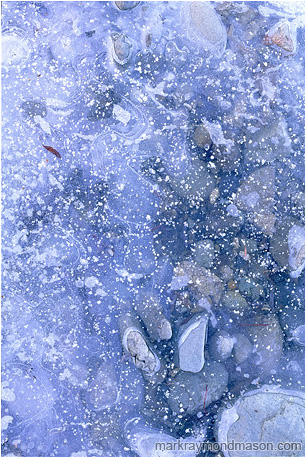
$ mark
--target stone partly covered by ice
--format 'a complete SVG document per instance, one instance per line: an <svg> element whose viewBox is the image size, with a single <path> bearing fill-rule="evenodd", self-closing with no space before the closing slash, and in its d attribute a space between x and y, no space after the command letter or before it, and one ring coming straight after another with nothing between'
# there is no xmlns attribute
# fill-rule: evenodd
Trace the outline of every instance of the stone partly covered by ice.
<svg viewBox="0 0 306 458"><path fill-rule="evenodd" d="M245 298L237 291L232 291L230 290L225 292L221 300L221 305L226 307L231 310L235 313L242 313L248 308L248 304Z"/></svg>
<svg viewBox="0 0 306 458"><path fill-rule="evenodd" d="M189 39L198 47L209 51L218 57L222 56L226 47L227 39L227 35L225 27L212 5L208 2L185 2L182 7L182 15L185 19L187 28L187 34Z"/></svg>
<svg viewBox="0 0 306 458"><path fill-rule="evenodd" d="M204 354L205 345L207 337L207 327L209 319L208 314L200 314L189 320L189 322L182 326L179 333L178 344L178 348L179 366L182 370L196 373L202 370L205 361Z"/></svg>
<svg viewBox="0 0 306 458"><path fill-rule="evenodd" d="M192 205L198 204L205 201L209 196L214 189L215 188L216 180L208 170L204 162L199 159L193 159L192 163L186 172L183 177L173 177L171 181L171 185L175 191L181 198L185 199Z"/></svg>
<svg viewBox="0 0 306 458"><path fill-rule="evenodd" d="M234 358L237 364L241 364L243 362L251 356L253 350L253 346L249 339L241 333L238 333L233 335L234 342L233 353Z"/></svg>
<svg viewBox="0 0 306 458"><path fill-rule="evenodd" d="M232 352L235 340L230 335L227 331L222 330L217 332L209 339L209 353L212 358L217 361L222 362L229 358Z"/></svg>
<svg viewBox="0 0 306 458"><path fill-rule="evenodd" d="M291 271L289 275L293 278L299 277L305 268L305 228L301 225L299 221L292 218L287 218L277 224L276 231L271 240L271 245L270 249L273 257L277 263L279 267L285 267Z"/></svg>
<svg viewBox="0 0 306 458"><path fill-rule="evenodd" d="M224 287L223 283L220 278L209 270L190 261L184 261L174 268L174 275L169 289L175 290L183 288L188 285L193 289L198 292L201 297L207 297L212 296L215 302L218 303L221 297Z"/></svg>
<svg viewBox="0 0 306 458"><path fill-rule="evenodd" d="M29 58L32 49L31 44L25 37L19 36L19 34L2 34L2 63L4 67L8 67L22 64Z"/></svg>
<svg viewBox="0 0 306 458"><path fill-rule="evenodd" d="M231 216L235 217L239 217L241 214L241 212L240 212L235 204L229 204L226 208L227 213Z"/></svg>
<svg viewBox="0 0 306 458"><path fill-rule="evenodd" d="M235 204L239 209L247 212L250 216L251 221L255 223L265 234L272 235L274 230L275 216L273 212L275 188L275 169L271 166L267 166L261 168L250 174L247 178L243 180L238 190L235 200Z"/></svg>
<svg viewBox="0 0 306 458"><path fill-rule="evenodd" d="M287 122L282 117L273 123L262 127L254 132L250 131L246 133L246 148L244 152L244 161L247 167L252 167L255 165L260 166L272 163L277 160L282 160L287 157L292 153L292 144L289 133Z"/></svg>
<svg viewBox="0 0 306 458"><path fill-rule="evenodd" d="M87 393L87 400L88 402L94 410L102 410L111 407L117 403L119 394L117 383L115 371L113 365L110 360L102 363L97 373L91 382L88 388Z"/></svg>
<svg viewBox="0 0 306 458"><path fill-rule="evenodd" d="M305 230L302 226L294 225L289 231L288 237L289 257L289 265L292 269L291 274L290 274L292 278L297 278L301 273L305 267Z"/></svg>
<svg viewBox="0 0 306 458"><path fill-rule="evenodd" d="M130 42L128 38L125 34L114 33L111 35L112 47L112 54L114 61L118 64L122 66L127 64L129 61L131 57L132 49L132 45Z"/></svg>
<svg viewBox="0 0 306 458"><path fill-rule="evenodd" d="M92 276L86 278L84 283L87 288L91 289L98 285L99 284L99 280L96 277Z"/></svg>
<svg viewBox="0 0 306 458"><path fill-rule="evenodd" d="M245 330L245 334L253 344L253 350L252 361L254 365L253 367L258 366L259 373L264 376L273 373L279 365L283 350L283 332L280 326L277 316L272 314L268 315L258 314L253 317L248 319L243 322L243 326Z"/></svg>
<svg viewBox="0 0 306 458"><path fill-rule="evenodd" d="M273 443L275 448L272 456L305 456L304 431L304 418L305 404L303 392L284 390L275 385L265 386L258 390L251 391L240 397L231 408L223 410L219 417L216 429L217 442L227 444L234 442L242 444L251 443ZM243 457L266 456L271 456L272 451L267 449L263 451L247 450L240 449L238 450L222 450L225 456L239 456ZM293 449L285 451L277 450L278 443L295 443L301 446L301 449Z"/></svg>
<svg viewBox="0 0 306 458"><path fill-rule="evenodd" d="M287 340L291 340L300 346L305 346L305 325L300 325L291 332L292 337Z"/></svg>
<svg viewBox="0 0 306 458"><path fill-rule="evenodd" d="M200 148L208 151L212 144L212 141L209 133L205 126L200 124L196 127L194 132L193 135L193 139L196 145Z"/></svg>
<svg viewBox="0 0 306 458"><path fill-rule="evenodd" d="M119 105L115 104L114 103L113 112L113 116L119 121L125 125L127 125L131 118L131 114L126 110Z"/></svg>
<svg viewBox="0 0 306 458"><path fill-rule="evenodd" d="M171 435L149 425L144 418L138 417L128 421L125 427L125 433L129 444L133 451L137 453L138 456L143 457L195 457L200 449L195 446L200 447L200 441L193 437L182 438L178 439Z"/></svg>
<svg viewBox="0 0 306 458"><path fill-rule="evenodd" d="M197 264L203 267L207 268L211 268L213 264L214 256L214 244L212 240L208 239L204 240L201 240L195 243L193 250L194 254L194 258Z"/></svg>
<svg viewBox="0 0 306 458"><path fill-rule="evenodd" d="M1 418L1 430L3 431L7 429L10 423L12 423L14 419L13 418L13 417L9 415L6 415Z"/></svg>
<svg viewBox="0 0 306 458"><path fill-rule="evenodd" d="M172 331L170 322L166 318L157 297L152 294L145 293L141 293L138 298L136 305L136 309L142 320L152 340L167 340L171 339L172 335Z"/></svg>
<svg viewBox="0 0 306 458"><path fill-rule="evenodd" d="M293 54L296 50L296 37L289 22L285 20L281 20L274 25L267 33L264 38L264 44L272 46L286 54Z"/></svg>
<svg viewBox="0 0 306 458"><path fill-rule="evenodd" d="M189 275L181 275L177 276L174 276L171 281L169 289L175 291L175 290L179 290L185 287L190 283L190 278L187 276Z"/></svg>

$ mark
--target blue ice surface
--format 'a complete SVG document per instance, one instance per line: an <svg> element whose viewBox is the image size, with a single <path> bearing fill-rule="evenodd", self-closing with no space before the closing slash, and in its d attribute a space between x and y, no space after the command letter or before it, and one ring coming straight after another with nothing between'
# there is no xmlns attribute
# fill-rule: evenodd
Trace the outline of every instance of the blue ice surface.
<svg viewBox="0 0 306 458"><path fill-rule="evenodd" d="M279 182L278 216L296 211L295 206L286 209L288 181L293 192L303 192L304 174L304 30L300 12L287 2L244 2L257 12L260 25L236 20L235 14L223 16L228 34L225 52L221 56L205 50L188 37L182 13L183 2L142 2L133 9L122 11L112 2L31 2L4 2L2 6L2 31L3 49L2 72L2 312L3 454L25 456L134 456L124 434L124 422L140 414L144 401L144 382L140 371L124 358L118 328L118 316L130 310L141 285L158 294L166 316L172 318L171 295L168 289L175 264L190 255L193 238L210 216L217 219L207 198L200 206L178 204L174 193L172 205L165 209L163 197L167 190L151 171L156 165L156 158L161 159L170 180L182 181L196 155L208 165L215 162L213 154L207 155L192 143L190 131L205 118L209 126L216 126L216 144L220 133L237 144L242 159L237 166L215 170L223 207L228 205L241 180L257 167L244 163L245 134L280 118L284 119L291 144L291 157L273 159ZM295 26L296 51L285 56L274 47L264 46L262 40L267 30L283 18ZM89 389L100 368L112 367L114 385L118 387L118 400L110 406L98 407L89 395ZM294 304L302 301L303 287L301 278L294 283L287 274L278 290L281 297ZM128 62L122 65L114 60L111 34L126 34L131 45ZM189 212L201 221L192 228L187 225ZM255 32L247 42L240 35L247 27ZM222 248L222 235L208 232L205 237L212 235ZM292 380L289 368L280 373L285 381ZM293 358L300 359L299 349L292 349ZM303 375L294 375L295 383L302 383ZM61 157L46 149L44 145L55 149ZM224 250L231 248L225 237Z"/></svg>

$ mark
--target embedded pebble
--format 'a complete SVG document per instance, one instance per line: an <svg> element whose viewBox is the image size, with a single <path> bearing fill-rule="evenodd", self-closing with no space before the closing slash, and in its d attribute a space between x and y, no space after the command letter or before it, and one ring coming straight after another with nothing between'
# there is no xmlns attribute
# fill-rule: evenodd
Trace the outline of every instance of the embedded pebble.
<svg viewBox="0 0 306 458"><path fill-rule="evenodd" d="M275 188L275 169L270 166L266 166L255 171L245 180L243 182L238 190L235 200L236 206L241 210L249 212L251 214L252 220L265 234L272 235L274 231L275 217L273 212Z"/></svg>
<svg viewBox="0 0 306 458"><path fill-rule="evenodd" d="M195 143L198 147L208 151L212 144L211 138L209 133L205 126L201 125L200 125L198 126L197 126L194 132L193 137Z"/></svg>
<svg viewBox="0 0 306 458"><path fill-rule="evenodd" d="M162 308L158 301L157 297L151 294L143 293L139 295L136 306L136 309L146 327L146 329L150 336L151 340L167 340L171 339L172 335L172 331L170 322L166 318L163 313Z"/></svg>
<svg viewBox="0 0 306 458"><path fill-rule="evenodd" d="M210 338L209 343L209 352L210 356L216 361L223 362L230 357L233 349L235 340L233 339L227 331L218 331Z"/></svg>
<svg viewBox="0 0 306 458"><path fill-rule="evenodd" d="M234 341L233 352L234 358L238 365L239 364L240 364L246 360L252 354L253 346L248 338L242 334L234 334L233 337Z"/></svg>
<svg viewBox="0 0 306 458"><path fill-rule="evenodd" d="M132 49L132 45L125 34L113 33L111 36L113 47L113 57L115 61L116 62L120 65L125 65L129 62L131 55Z"/></svg>
<svg viewBox="0 0 306 458"><path fill-rule="evenodd" d="M196 243L193 250L194 254L194 258L197 264L208 269L212 267L214 258L214 242L208 239L207 240L203 240Z"/></svg>
<svg viewBox="0 0 306 458"><path fill-rule="evenodd" d="M123 11L130 10L136 7L140 2L141 1L115 1L115 3L118 8L119 9Z"/></svg>
<svg viewBox="0 0 306 458"><path fill-rule="evenodd" d="M184 413L193 415L206 408L212 403L221 398L226 391L228 379L228 373L223 364L209 360L201 372L195 374L187 372L180 372L174 377L172 385L169 385L169 393L167 401L173 413L176 415ZM203 407L205 394L206 393L205 407Z"/></svg>
<svg viewBox="0 0 306 458"><path fill-rule="evenodd" d="M220 18L213 8L209 3L199 2L191 2L184 5L182 14L185 18L187 24L188 38L196 44L208 50L219 57L223 54L226 46L227 39L226 34L226 30Z"/></svg>
<svg viewBox="0 0 306 458"><path fill-rule="evenodd" d="M284 335L278 320L276 316L271 314L272 315L258 315L245 321L244 323L247 337L250 339L254 346L253 363L263 375L270 374L278 367L283 350L283 339Z"/></svg>
<svg viewBox="0 0 306 458"><path fill-rule="evenodd" d="M115 373L114 368L109 361L103 364L94 378L89 385L87 392L88 396L88 401L92 406L94 410L102 410L111 407L116 404L119 395Z"/></svg>
<svg viewBox="0 0 306 458"><path fill-rule="evenodd" d="M236 313L240 313L244 311L248 308L248 304L244 297L237 291L228 291L226 292L225 292L221 300L221 304L226 307L230 309Z"/></svg>

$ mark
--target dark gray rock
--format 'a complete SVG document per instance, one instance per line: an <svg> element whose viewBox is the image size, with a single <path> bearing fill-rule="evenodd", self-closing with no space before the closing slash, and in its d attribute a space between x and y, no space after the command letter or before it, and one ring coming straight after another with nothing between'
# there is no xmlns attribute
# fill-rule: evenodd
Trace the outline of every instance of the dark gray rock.
<svg viewBox="0 0 306 458"><path fill-rule="evenodd" d="M253 349L253 345L252 344L247 337L242 334L238 333L240 334L234 334L233 337L235 341L233 351L234 358L237 364L240 364L246 360L251 354Z"/></svg>
<svg viewBox="0 0 306 458"><path fill-rule="evenodd" d="M195 129L195 130L193 134L193 139L196 145L200 148L206 150L204 151L208 151L212 144L212 141L209 133L207 129L202 125L198 125Z"/></svg>
<svg viewBox="0 0 306 458"><path fill-rule="evenodd" d="M21 104L21 109L24 113L25 115L33 118L35 116L39 116L43 118L47 116L47 109L45 104L39 101L26 101Z"/></svg>
<svg viewBox="0 0 306 458"><path fill-rule="evenodd" d="M248 304L247 302L241 294L237 291L232 291L230 290L225 292L221 300L221 305L222 305L233 311L238 312L243 312L248 308Z"/></svg>
<svg viewBox="0 0 306 458"><path fill-rule="evenodd" d="M122 11L130 10L136 7L141 2L139 1L115 1L115 3L118 9Z"/></svg>
<svg viewBox="0 0 306 458"><path fill-rule="evenodd" d="M212 267L214 258L214 244L212 240L206 239L196 242L193 248L193 252L194 258L197 264L203 267L210 268Z"/></svg>
<svg viewBox="0 0 306 458"><path fill-rule="evenodd" d="M211 361L206 363L204 369L199 373L195 374L184 372L179 372L175 377L171 386L170 384L167 394L167 401L174 415L185 413L186 414L195 414L203 410L205 394L206 395L205 404L205 408L222 397L222 395L226 392L228 380L228 373L222 363Z"/></svg>
<svg viewBox="0 0 306 458"><path fill-rule="evenodd" d="M250 339L254 346L254 357L253 361L255 365L257 365L259 370L262 375L267 375L273 373L277 368L282 354L283 346L283 333L278 320L276 316L271 314L272 315L257 315L243 322L243 324L245 331L245 335Z"/></svg>

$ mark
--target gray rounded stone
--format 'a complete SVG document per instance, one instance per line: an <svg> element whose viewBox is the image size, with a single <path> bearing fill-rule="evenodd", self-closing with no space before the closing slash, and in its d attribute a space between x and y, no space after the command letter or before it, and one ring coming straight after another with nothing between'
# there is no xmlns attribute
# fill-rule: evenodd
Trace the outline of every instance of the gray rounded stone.
<svg viewBox="0 0 306 458"><path fill-rule="evenodd" d="M233 337L235 340L233 351L234 358L237 364L240 364L246 360L251 354L253 349L253 345L252 344L247 337L242 334L238 333L240 334L235 334Z"/></svg>
<svg viewBox="0 0 306 458"><path fill-rule="evenodd" d="M130 10L136 7L140 2L141 1L115 1L115 3L118 9L122 11Z"/></svg>
<svg viewBox="0 0 306 458"><path fill-rule="evenodd" d="M246 309L247 309L248 305L247 301L241 295L238 291L226 291L221 300L221 304L226 307L232 310L233 311L242 312Z"/></svg>
<svg viewBox="0 0 306 458"><path fill-rule="evenodd" d="M214 258L214 242L208 239L206 240L202 240L198 242L195 243L193 252L194 254L194 258L197 264L203 267L210 268L212 267Z"/></svg>
<svg viewBox="0 0 306 458"><path fill-rule="evenodd" d="M229 444L233 442L241 444L240 449L228 450L223 449L224 456L258 457L271 456L305 456L304 429L304 414L305 410L304 393L300 392L283 390L276 386L264 386L259 390L251 391L239 398L230 409L226 409L220 413L219 421L216 430L217 440L219 444ZM260 444L267 443L273 444L274 449L258 450L253 449L243 450L243 446L256 443ZM277 448L279 443L296 443L301 447L300 449L292 448L292 450L278 450Z"/></svg>
<svg viewBox="0 0 306 458"><path fill-rule="evenodd" d="M198 47L209 51L219 57L223 54L226 47L227 37L226 29L217 13L213 7L211 7L210 2L201 2L184 2L182 9L182 15L184 18L187 28L188 38Z"/></svg>
<svg viewBox="0 0 306 458"><path fill-rule="evenodd" d="M209 339L209 353L211 357L216 361L223 362L230 357L233 349L234 344L234 340L226 330L222 330L217 332Z"/></svg>
<svg viewBox="0 0 306 458"><path fill-rule="evenodd" d="M211 147L212 143L212 141L209 133L207 129L202 125L198 125L195 130L193 135L193 139L195 143L199 148L207 150Z"/></svg>
<svg viewBox="0 0 306 458"><path fill-rule="evenodd" d="M196 374L180 371L175 377L172 385L169 385L169 389L167 395L167 401L174 415L185 413L186 414L194 414L204 410L204 398L205 400L205 408L222 397L227 388L228 378L228 373L223 364L214 361L210 361L205 364L204 370Z"/></svg>
<svg viewBox="0 0 306 458"><path fill-rule="evenodd" d="M271 314L272 315L258 315L245 321L243 324L245 331L245 333L254 345L254 349L253 362L255 366L258 366L259 371L264 375L273 373L277 368L282 354L283 346L283 333L278 320L276 316Z"/></svg>

